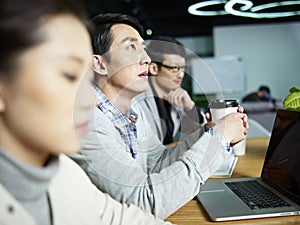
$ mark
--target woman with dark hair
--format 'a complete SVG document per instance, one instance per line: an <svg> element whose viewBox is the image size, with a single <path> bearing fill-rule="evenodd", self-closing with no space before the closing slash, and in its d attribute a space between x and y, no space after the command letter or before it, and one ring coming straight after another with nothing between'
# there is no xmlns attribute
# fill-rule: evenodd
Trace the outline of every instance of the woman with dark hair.
<svg viewBox="0 0 300 225"><path fill-rule="evenodd" d="M165 224L163 222L133 206L122 205L101 192L92 184L86 175L67 155L77 152L82 143L82 139L87 132L91 109L94 104L94 96L91 88L92 74L90 67L92 52L90 36L84 21L85 13L77 0L1 0L0 5L0 31L1 35L0 48L1 59L0 64L0 183L0 224L41 224L45 225L56 224L90 224Z"/></svg>

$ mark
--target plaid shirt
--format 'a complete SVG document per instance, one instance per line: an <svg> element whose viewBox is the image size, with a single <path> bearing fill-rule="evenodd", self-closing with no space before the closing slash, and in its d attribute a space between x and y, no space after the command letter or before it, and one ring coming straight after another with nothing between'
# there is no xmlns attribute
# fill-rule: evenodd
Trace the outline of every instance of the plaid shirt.
<svg viewBox="0 0 300 225"><path fill-rule="evenodd" d="M138 115L131 109L129 109L129 118L125 115L115 107L112 103L103 93L98 87L94 86L96 92L97 100L97 105L100 110L108 117L119 132L126 144L126 151L131 153L132 158L136 158L137 152L137 133L136 124L135 124L138 117Z"/></svg>

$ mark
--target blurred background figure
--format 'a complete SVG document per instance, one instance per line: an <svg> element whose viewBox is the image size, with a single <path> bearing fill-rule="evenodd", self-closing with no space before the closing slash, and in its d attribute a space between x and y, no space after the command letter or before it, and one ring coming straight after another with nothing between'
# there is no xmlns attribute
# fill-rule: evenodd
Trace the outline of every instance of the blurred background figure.
<svg viewBox="0 0 300 225"><path fill-rule="evenodd" d="M249 94L242 99L242 105L250 120L249 120L252 126L252 130L249 134L250 136L265 135L270 136L273 126L276 115L276 111L282 107L282 100L274 98L271 94L271 91L269 87L265 85L261 85L255 92ZM259 131L257 132L251 132L253 131Z"/></svg>
<svg viewBox="0 0 300 225"><path fill-rule="evenodd" d="M277 100L271 96L271 91L269 87L264 85L261 85L256 92L251 93L247 95L243 98L242 97L242 102L253 101L265 101L274 102Z"/></svg>

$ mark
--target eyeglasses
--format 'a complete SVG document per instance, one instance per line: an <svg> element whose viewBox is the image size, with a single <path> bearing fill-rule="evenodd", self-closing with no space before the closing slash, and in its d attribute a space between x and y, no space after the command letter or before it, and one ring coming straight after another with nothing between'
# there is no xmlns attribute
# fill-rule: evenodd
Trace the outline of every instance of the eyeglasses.
<svg viewBox="0 0 300 225"><path fill-rule="evenodd" d="M166 68L172 73L178 73L179 71L186 72L184 71L188 68L185 66L170 66L160 63L160 65Z"/></svg>

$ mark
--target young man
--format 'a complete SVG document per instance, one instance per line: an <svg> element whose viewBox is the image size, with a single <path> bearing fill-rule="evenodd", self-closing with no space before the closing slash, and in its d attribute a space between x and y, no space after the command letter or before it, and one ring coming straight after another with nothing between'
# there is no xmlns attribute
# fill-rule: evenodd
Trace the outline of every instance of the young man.
<svg viewBox="0 0 300 225"><path fill-rule="evenodd" d="M152 132L145 116L139 105L132 102L133 97L147 90L148 86L148 68L151 60L146 53L144 41L142 37L142 26L133 18L125 15L115 14L104 14L96 16L93 20L96 28L93 38L95 81L94 81L98 99L91 124L80 155L73 157L86 172L99 189L110 194L116 199L120 201L134 204L152 213L161 218L165 218L189 201L199 192L200 186L230 155L226 145L238 142L244 138L248 130L247 117L242 113L234 113L215 123L209 131L218 135L211 135L202 127L173 149L167 149Z"/></svg>
<svg viewBox="0 0 300 225"><path fill-rule="evenodd" d="M151 127L158 136L161 141L166 145L179 140L187 134L194 132L205 121L200 109L195 104L186 90L184 90L181 86L185 73L186 61L186 52L183 44L171 37L165 36L159 36L152 40L151 40L147 47L147 52L152 61L149 67L149 84L150 88L145 92L137 96L136 99L142 107L149 121Z"/></svg>
<svg viewBox="0 0 300 225"><path fill-rule="evenodd" d="M271 92L269 87L263 85L259 87L256 92L253 92L249 94L244 97L243 96L242 102L257 101L262 101L273 102L273 104L276 100L272 97L270 92Z"/></svg>

